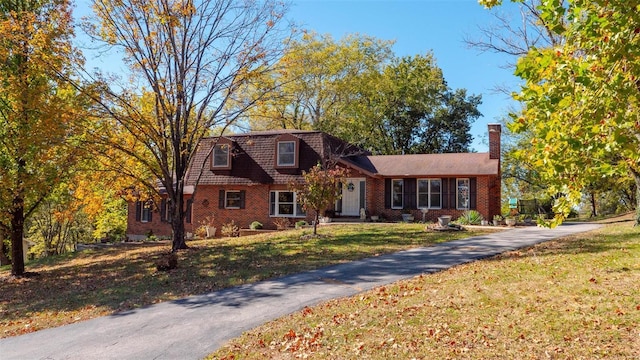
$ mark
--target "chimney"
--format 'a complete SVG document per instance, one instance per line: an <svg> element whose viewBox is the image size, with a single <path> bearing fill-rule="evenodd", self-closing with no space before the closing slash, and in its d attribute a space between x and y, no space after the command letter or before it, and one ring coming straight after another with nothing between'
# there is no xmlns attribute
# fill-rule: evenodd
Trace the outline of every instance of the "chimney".
<svg viewBox="0 0 640 360"><path fill-rule="evenodd" d="M501 138L501 124L497 124L488 124L489 140L489 159L500 159L501 148L500 144Z"/></svg>

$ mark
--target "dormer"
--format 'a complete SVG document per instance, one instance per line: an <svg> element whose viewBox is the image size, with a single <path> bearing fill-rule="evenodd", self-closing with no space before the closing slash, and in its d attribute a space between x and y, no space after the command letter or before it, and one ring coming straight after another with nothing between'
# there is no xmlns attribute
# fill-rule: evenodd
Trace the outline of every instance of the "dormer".
<svg viewBox="0 0 640 360"><path fill-rule="evenodd" d="M229 139L224 137L220 137L217 141L214 142L211 157L211 170L231 170L232 166L232 159L233 141Z"/></svg>
<svg viewBox="0 0 640 360"><path fill-rule="evenodd" d="M300 139L292 134L282 134L276 138L275 147L275 169L294 169L299 167L299 159Z"/></svg>

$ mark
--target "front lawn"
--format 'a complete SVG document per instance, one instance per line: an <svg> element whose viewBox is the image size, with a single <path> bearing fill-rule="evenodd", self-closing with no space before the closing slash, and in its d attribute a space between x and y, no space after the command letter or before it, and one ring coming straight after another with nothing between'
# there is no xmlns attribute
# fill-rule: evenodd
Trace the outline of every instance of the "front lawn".
<svg viewBox="0 0 640 360"><path fill-rule="evenodd" d="M296 230L252 236L188 242L191 249L179 253L178 268L169 272L157 272L154 261L170 249L169 244L123 244L45 259L27 264L27 271L38 273L34 277L15 279L10 276L9 267L0 268L0 337L8 337L62 325L190 295L205 293L225 288L362 258L477 235L488 230L445 233L424 231L424 224L354 224L319 227L320 238L308 238L309 230Z"/></svg>
<svg viewBox="0 0 640 360"><path fill-rule="evenodd" d="M632 220L614 222L599 230L537 245L528 249L509 252L486 260L458 266L447 271L418 277L379 288L348 298L329 301L268 323L244 334L210 356L215 359L549 359L639 359L640 352L640 228L632 226Z"/></svg>

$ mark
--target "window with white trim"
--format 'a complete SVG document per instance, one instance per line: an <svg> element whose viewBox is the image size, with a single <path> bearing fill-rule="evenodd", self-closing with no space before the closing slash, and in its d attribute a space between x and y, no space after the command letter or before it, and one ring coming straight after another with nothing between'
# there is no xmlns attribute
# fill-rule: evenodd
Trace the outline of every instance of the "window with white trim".
<svg viewBox="0 0 640 360"><path fill-rule="evenodd" d="M279 217L305 217L306 214L302 208L302 205L297 202L297 195L295 192L287 191L270 191L270 216Z"/></svg>
<svg viewBox="0 0 640 360"><path fill-rule="evenodd" d="M277 145L277 166L295 166L295 162L296 142L294 141L280 141Z"/></svg>
<svg viewBox="0 0 640 360"><path fill-rule="evenodd" d="M391 195L392 199L392 209L402 209L404 204L403 205L404 193L404 181L401 179L392 179L392 185L391 189L392 191Z"/></svg>
<svg viewBox="0 0 640 360"><path fill-rule="evenodd" d="M442 194L441 187L442 184L441 179L418 179L417 184L417 200L418 208L440 209L442 205L441 194Z"/></svg>
<svg viewBox="0 0 640 360"><path fill-rule="evenodd" d="M229 153L230 148L229 144L218 144L214 146L213 153L213 167L227 168L231 165L229 163L230 159L230 151Z"/></svg>
<svg viewBox="0 0 640 360"><path fill-rule="evenodd" d="M457 184L456 188L457 196L456 195L457 203L457 209L465 210L470 208L470 182L468 178L461 178L457 180Z"/></svg>
<svg viewBox="0 0 640 360"><path fill-rule="evenodd" d="M239 191L226 191L225 194L225 208L230 209L240 209L241 207L241 192Z"/></svg>

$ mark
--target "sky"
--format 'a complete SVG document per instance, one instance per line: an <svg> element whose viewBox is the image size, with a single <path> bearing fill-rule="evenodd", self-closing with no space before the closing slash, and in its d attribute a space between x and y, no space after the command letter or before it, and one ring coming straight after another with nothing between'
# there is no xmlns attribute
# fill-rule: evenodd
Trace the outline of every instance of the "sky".
<svg viewBox="0 0 640 360"><path fill-rule="evenodd" d="M321 34L330 34L336 41L348 34L357 33L395 42L393 49L396 56L410 56L432 52L450 88L454 89L465 88L468 94L482 95L482 104L478 107L483 116L473 122L471 132L474 139L471 148L479 152L488 152L487 137L487 124L496 122L505 116L514 103L509 96L494 90L497 85L517 91L518 79L513 74L513 69L505 68L506 64L515 60L505 55L479 52L463 43L464 36L478 39L478 26L486 27L495 22L490 11L499 11L518 19L517 7L509 2L494 10L487 10L474 0L291 0L291 7L287 17L301 28ZM76 17L86 15L89 11L89 0L77 0ZM112 66L112 60L104 58L102 65ZM101 66L100 62L87 58L88 62Z"/></svg>

